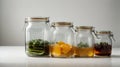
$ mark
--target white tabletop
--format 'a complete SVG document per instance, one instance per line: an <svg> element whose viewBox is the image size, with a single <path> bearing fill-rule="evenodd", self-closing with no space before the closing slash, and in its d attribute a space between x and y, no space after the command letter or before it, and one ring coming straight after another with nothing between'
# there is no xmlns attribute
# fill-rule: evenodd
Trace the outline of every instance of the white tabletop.
<svg viewBox="0 0 120 67"><path fill-rule="evenodd" d="M57 58L41 57L28 57L25 53L25 51L24 46L0 46L0 67L120 67L120 48L113 48L112 52L112 56L110 57L94 58Z"/></svg>

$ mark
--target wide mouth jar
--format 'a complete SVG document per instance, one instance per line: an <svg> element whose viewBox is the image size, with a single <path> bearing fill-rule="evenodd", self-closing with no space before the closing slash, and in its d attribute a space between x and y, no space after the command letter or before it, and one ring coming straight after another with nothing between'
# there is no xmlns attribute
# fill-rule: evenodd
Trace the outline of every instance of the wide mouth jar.
<svg viewBox="0 0 120 67"><path fill-rule="evenodd" d="M74 41L73 37L74 39L74 34L71 28L73 27L73 23L71 22L54 22L50 25L53 25L51 26L56 28L55 29L53 33L52 42L53 42L50 46L50 55L53 57L61 57L63 58L72 57L74 53L73 45Z"/></svg>
<svg viewBox="0 0 120 67"><path fill-rule="evenodd" d="M111 55L112 47L112 42L111 37L113 37L112 31L111 33L111 31L107 31L103 30L105 31L97 31L96 33L99 39L96 39L96 42L94 46L95 54L95 55L100 56L110 56ZM113 39L114 39L115 38L113 38Z"/></svg>
<svg viewBox="0 0 120 67"><path fill-rule="evenodd" d="M49 17L26 17L25 20L25 24L27 24L26 28L25 29L25 46L26 54L29 56L34 56L32 57L39 56L48 56L49 54L49 43L50 45L49 39L49 35L48 37L49 33L49 24L48 26L49 22Z"/></svg>
<svg viewBox="0 0 120 67"><path fill-rule="evenodd" d="M93 57L94 55L94 46L93 48L94 42L94 38L92 32L94 32L94 27L92 26L76 26L76 44L75 53L75 57Z"/></svg>

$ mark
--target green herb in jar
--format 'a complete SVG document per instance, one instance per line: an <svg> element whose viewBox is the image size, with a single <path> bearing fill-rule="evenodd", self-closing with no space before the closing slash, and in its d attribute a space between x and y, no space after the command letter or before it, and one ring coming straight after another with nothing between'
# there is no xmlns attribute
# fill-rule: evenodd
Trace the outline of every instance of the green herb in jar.
<svg viewBox="0 0 120 67"><path fill-rule="evenodd" d="M80 42L77 46L80 47L89 47L87 43Z"/></svg>
<svg viewBox="0 0 120 67"><path fill-rule="evenodd" d="M28 42L28 50L29 54L33 56L34 54L36 56L49 55L49 42L41 39L34 39L36 40L32 40Z"/></svg>

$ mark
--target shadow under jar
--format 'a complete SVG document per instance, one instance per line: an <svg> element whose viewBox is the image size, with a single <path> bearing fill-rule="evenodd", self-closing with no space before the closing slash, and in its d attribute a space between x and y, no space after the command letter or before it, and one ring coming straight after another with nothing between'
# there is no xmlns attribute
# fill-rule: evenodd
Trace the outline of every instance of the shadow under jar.
<svg viewBox="0 0 120 67"><path fill-rule="evenodd" d="M27 25L27 26L25 30L26 36L24 37L26 37L25 41L26 39L25 48L26 54L29 56L34 56L32 57L39 56L48 56L49 54L49 46L50 42L48 40L49 31L48 33L49 28L48 24L49 22L49 18L47 17L28 17L24 19L26 20L25 21Z"/></svg>
<svg viewBox="0 0 120 67"><path fill-rule="evenodd" d="M76 35L76 40L75 53L75 57L93 57L94 55L94 43L95 41L92 33L93 31L93 27L91 26L77 26L76 29L77 34Z"/></svg>
<svg viewBox="0 0 120 67"><path fill-rule="evenodd" d="M111 37L113 37L113 35L111 31L101 31L96 33L98 37L98 39L96 39L96 42L94 46L95 54L95 55L100 56L111 56L112 46L112 41Z"/></svg>
<svg viewBox="0 0 120 67"><path fill-rule="evenodd" d="M54 24L54 28L55 28L52 35L53 36L51 42L52 40L52 44L50 46L50 56L53 57L62 57L63 58L72 57L74 53L74 47L73 49L74 41L74 31L72 30L73 26L74 25L70 22L55 22Z"/></svg>

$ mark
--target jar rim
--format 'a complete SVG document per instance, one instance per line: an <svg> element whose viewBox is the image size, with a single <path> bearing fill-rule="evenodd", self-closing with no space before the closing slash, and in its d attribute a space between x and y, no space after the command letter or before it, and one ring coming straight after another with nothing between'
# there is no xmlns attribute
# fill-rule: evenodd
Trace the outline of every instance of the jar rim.
<svg viewBox="0 0 120 67"><path fill-rule="evenodd" d="M25 20L25 22L49 22L49 17L26 17Z"/></svg>
<svg viewBox="0 0 120 67"><path fill-rule="evenodd" d="M61 22L62 21L58 22L52 22L52 26L56 27L67 26L73 26L73 23L71 22L63 22L65 21Z"/></svg>
<svg viewBox="0 0 120 67"><path fill-rule="evenodd" d="M76 29L79 30L91 30L95 27L91 26L76 26Z"/></svg>
<svg viewBox="0 0 120 67"><path fill-rule="evenodd" d="M96 31L97 34L111 34L112 32L111 31L107 31L103 30L104 31Z"/></svg>

